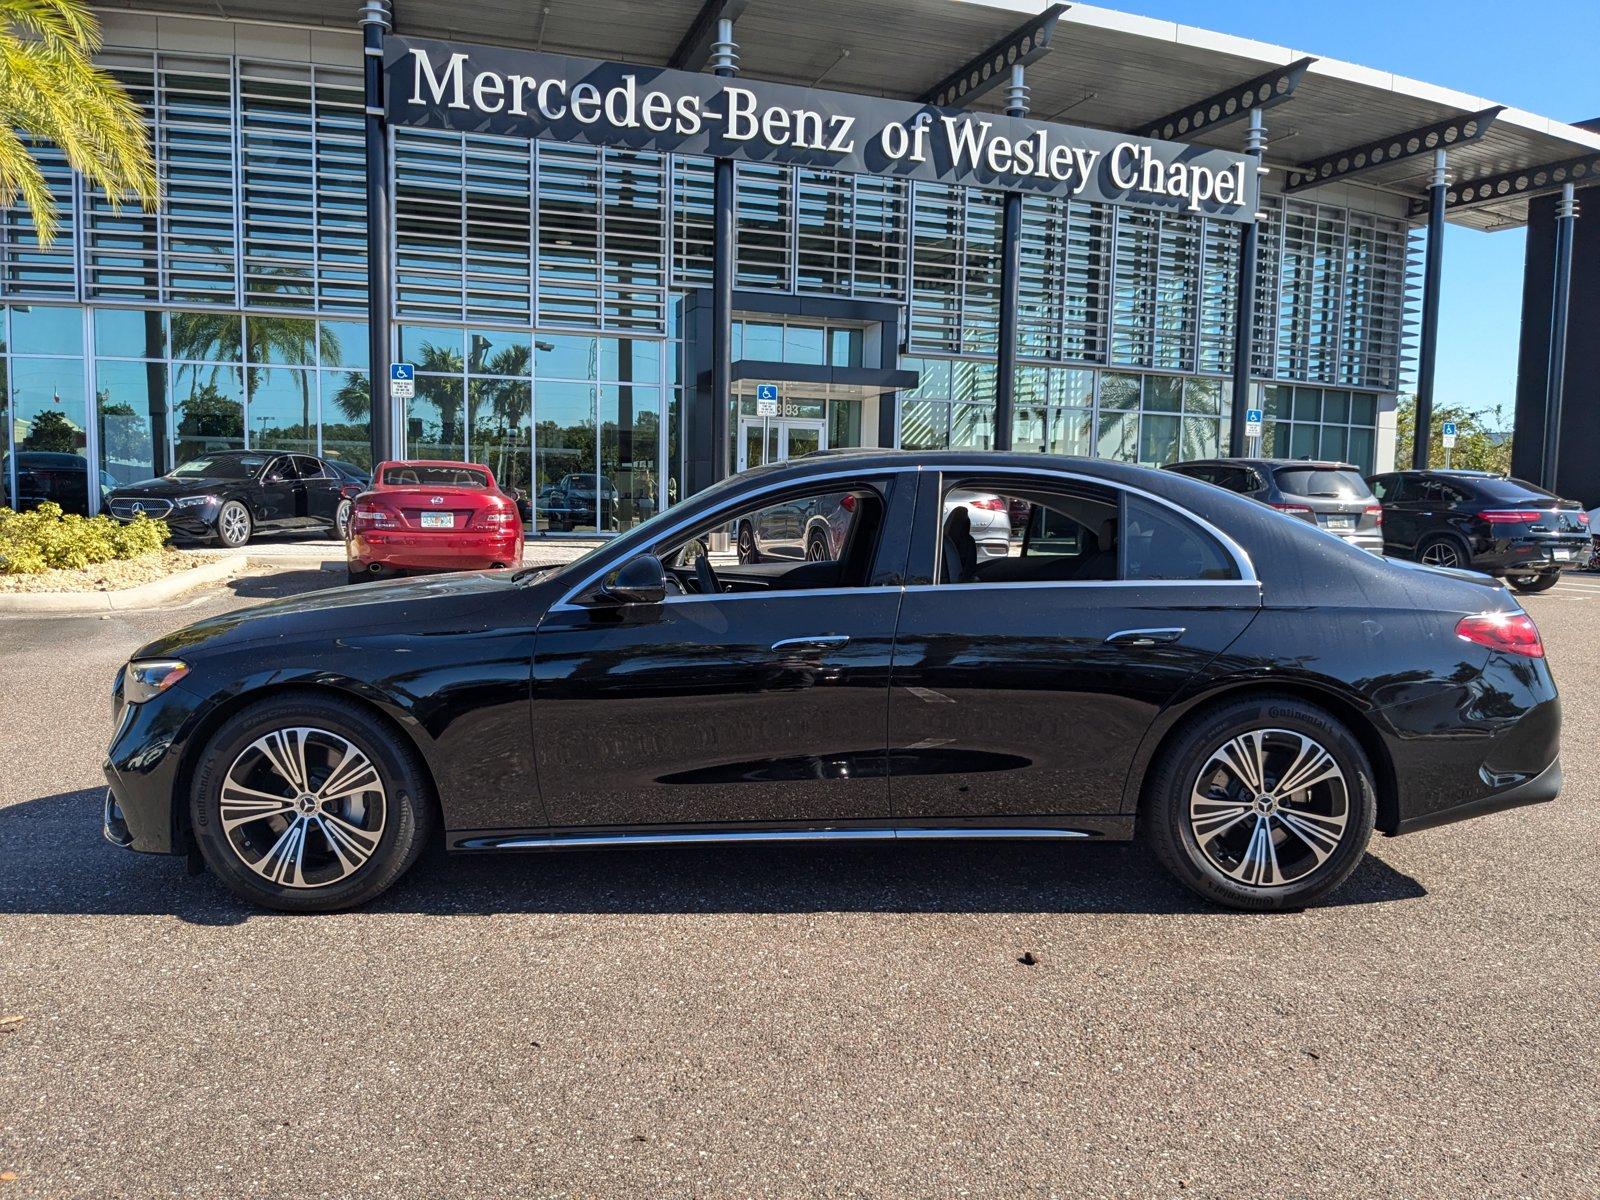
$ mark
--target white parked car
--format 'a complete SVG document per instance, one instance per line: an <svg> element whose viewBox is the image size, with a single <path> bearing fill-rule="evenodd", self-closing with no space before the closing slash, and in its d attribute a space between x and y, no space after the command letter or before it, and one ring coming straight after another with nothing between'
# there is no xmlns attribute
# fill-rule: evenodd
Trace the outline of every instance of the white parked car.
<svg viewBox="0 0 1600 1200"><path fill-rule="evenodd" d="M944 514L946 518L956 507L966 507L971 524L971 533L977 545L978 562L1009 556L1011 543L1011 521L1008 500L992 493L966 490L957 490L949 493L945 501Z"/></svg>

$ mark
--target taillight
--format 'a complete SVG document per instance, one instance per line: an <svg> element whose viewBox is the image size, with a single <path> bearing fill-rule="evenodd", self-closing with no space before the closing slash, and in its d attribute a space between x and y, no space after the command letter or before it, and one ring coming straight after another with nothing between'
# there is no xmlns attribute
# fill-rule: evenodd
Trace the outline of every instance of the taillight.
<svg viewBox="0 0 1600 1200"><path fill-rule="evenodd" d="M372 503L356 504L352 514L352 526L362 525L367 526L386 526L394 524L393 514L387 509Z"/></svg>
<svg viewBox="0 0 1600 1200"><path fill-rule="evenodd" d="M846 494L841 498L840 505L843 511L847 513L852 513L855 511L857 502L854 494Z"/></svg>
<svg viewBox="0 0 1600 1200"><path fill-rule="evenodd" d="M1271 507L1278 511L1309 520L1314 520L1313 510L1305 505L1285 503L1271 503Z"/></svg>
<svg viewBox="0 0 1600 1200"><path fill-rule="evenodd" d="M1376 526L1381 527L1383 524L1383 511L1381 506L1377 505L1371 505L1364 508L1364 514L1373 517Z"/></svg>
<svg viewBox="0 0 1600 1200"><path fill-rule="evenodd" d="M1485 510L1477 514L1485 521L1491 524L1529 524L1537 522L1545 515L1535 510Z"/></svg>
<svg viewBox="0 0 1600 1200"><path fill-rule="evenodd" d="M1492 649L1528 657L1544 658L1544 650L1539 632L1532 619L1524 612L1474 615L1462 618L1456 626L1456 635L1463 640Z"/></svg>
<svg viewBox="0 0 1600 1200"><path fill-rule="evenodd" d="M491 510L483 513L480 519L487 524L495 524L508 525L519 521L517 514L511 511L499 510Z"/></svg>
<svg viewBox="0 0 1600 1200"><path fill-rule="evenodd" d="M987 511L1008 511L1008 506L1005 500L997 496L980 497L964 502L967 506Z"/></svg>
<svg viewBox="0 0 1600 1200"><path fill-rule="evenodd" d="M1581 511L1576 514L1578 522L1581 526L1588 526L1590 523L1590 518L1587 511Z"/></svg>

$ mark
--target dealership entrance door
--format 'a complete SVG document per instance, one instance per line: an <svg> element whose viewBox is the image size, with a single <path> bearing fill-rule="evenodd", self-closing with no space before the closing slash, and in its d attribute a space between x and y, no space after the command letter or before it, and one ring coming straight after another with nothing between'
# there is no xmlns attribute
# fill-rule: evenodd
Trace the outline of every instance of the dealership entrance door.
<svg viewBox="0 0 1600 1200"><path fill-rule="evenodd" d="M737 471L742 472L748 469L776 462L784 462L828 447L828 430L825 420L790 417L757 417L741 416L739 421Z"/></svg>

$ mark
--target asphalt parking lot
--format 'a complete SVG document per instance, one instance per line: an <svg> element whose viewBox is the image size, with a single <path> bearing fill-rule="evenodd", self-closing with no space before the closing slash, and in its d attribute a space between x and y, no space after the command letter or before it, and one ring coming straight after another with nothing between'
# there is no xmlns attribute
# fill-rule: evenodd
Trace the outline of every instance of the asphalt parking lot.
<svg viewBox="0 0 1600 1200"><path fill-rule="evenodd" d="M99 788L112 672L144 640L202 615L332 580L296 567L163 612L0 621L0 1197L702 1196L1571 1197L1599 1196L1600 882L1600 576L1578 576L1524 603L1540 624L1564 698L1566 793L1555 803L1374 844L1366 862L1326 907L1290 915L1242 915L1209 908L1168 879L1139 846L949 845L650 850L462 861L434 857L370 910L293 918L251 910L178 861L128 855L99 838Z"/></svg>

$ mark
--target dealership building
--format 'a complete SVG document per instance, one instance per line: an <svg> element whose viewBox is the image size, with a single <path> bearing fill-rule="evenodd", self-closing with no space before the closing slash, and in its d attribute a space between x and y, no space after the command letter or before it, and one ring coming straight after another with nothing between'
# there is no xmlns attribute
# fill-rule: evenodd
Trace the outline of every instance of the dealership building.
<svg viewBox="0 0 1600 1200"><path fill-rule="evenodd" d="M0 210L2 500L96 508L106 491L219 449L297 450L365 465L384 455L475 459L534 500L536 527L548 528L542 500L574 475L616 496L604 524L622 528L735 470L828 447L1016 448L1160 463L1252 448L1277 456L1335 458L1380 471L1394 464L1396 395L1448 404L1432 385L1445 222L1491 231L1531 225L1518 382L1519 469L1600 503L1588 427L1598 423L1600 244L1575 215L1600 172L1600 133L1342 61L1100 8L1016 0L544 0L369 0L365 8L300 0L141 0L100 8L105 63L146 110L165 192L159 212L115 206L77 181L54 149L40 151L63 218L55 244L40 248L24 209Z"/></svg>

